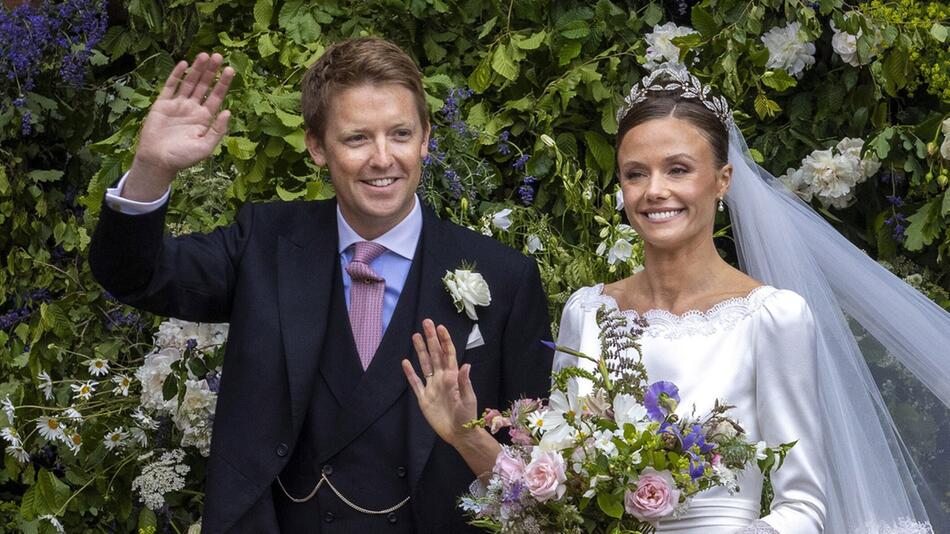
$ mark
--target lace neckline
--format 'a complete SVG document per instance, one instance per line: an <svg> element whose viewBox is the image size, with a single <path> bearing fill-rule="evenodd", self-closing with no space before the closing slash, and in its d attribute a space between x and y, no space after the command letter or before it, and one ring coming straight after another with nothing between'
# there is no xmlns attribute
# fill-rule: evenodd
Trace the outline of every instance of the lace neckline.
<svg viewBox="0 0 950 534"><path fill-rule="evenodd" d="M706 311L690 310L680 314L675 314L667 310L659 309L649 309L642 314L632 309L621 309L615 299L603 291L605 284L601 283L589 288L584 300L596 306L605 305L620 312L633 321L644 319L647 323L644 336L674 338L692 335L710 335L718 331L731 329L740 321L761 307L764 300L778 290L772 286L764 285L754 288L744 296L728 298L717 303Z"/></svg>

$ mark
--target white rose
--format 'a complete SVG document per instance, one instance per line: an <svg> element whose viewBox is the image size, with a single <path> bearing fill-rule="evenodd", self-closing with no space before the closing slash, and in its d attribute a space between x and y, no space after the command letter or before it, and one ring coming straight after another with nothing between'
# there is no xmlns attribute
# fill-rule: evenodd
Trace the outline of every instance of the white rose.
<svg viewBox="0 0 950 534"><path fill-rule="evenodd" d="M443 280L459 312L464 310L467 316L474 321L478 319L474 306L488 306L492 300L488 286L481 274L467 269L457 269L453 272L447 272Z"/></svg>
<svg viewBox="0 0 950 534"><path fill-rule="evenodd" d="M783 69L792 75L800 78L805 68L815 63L815 47L813 43L802 41L799 36L800 24L795 21L783 27L774 27L760 37L769 52L769 57L766 66L771 69Z"/></svg>
<svg viewBox="0 0 950 534"><path fill-rule="evenodd" d="M142 385L142 391L140 399L141 406L151 410L168 411L173 410L177 402L176 397L165 402L162 391L163 385L165 379L171 371L171 364L181 358L180 352L174 348L164 348L146 356L144 364L136 371L135 375Z"/></svg>
<svg viewBox="0 0 950 534"><path fill-rule="evenodd" d="M652 70L660 64L668 61L679 62L680 48L671 42L675 38L684 36L697 32L689 27L685 27L677 26L673 21L668 23L654 27L652 31L644 36L647 46L645 55L647 60L644 66L647 70Z"/></svg>

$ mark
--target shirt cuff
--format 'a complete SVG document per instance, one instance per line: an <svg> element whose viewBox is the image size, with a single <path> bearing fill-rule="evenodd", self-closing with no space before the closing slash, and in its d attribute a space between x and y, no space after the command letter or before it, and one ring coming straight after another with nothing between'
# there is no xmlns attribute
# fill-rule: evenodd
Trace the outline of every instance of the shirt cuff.
<svg viewBox="0 0 950 534"><path fill-rule="evenodd" d="M121 193L124 187L125 182L128 176L128 172L126 172L117 185L113 188L107 188L105 197L106 203L112 210L120 213L132 215L140 215L149 213L157 210L168 201L170 194L170 185L166 190L164 194L156 200L149 202L141 202L121 197Z"/></svg>

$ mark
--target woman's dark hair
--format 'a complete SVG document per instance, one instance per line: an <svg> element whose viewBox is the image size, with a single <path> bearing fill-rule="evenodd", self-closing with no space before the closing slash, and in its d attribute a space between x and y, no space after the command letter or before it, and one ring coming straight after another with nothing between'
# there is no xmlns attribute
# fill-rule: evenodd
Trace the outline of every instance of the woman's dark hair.
<svg viewBox="0 0 950 534"><path fill-rule="evenodd" d="M728 162L728 131L716 114L694 99L684 98L679 91L651 91L646 100L634 105L619 121L615 147L618 151L624 136L633 128L650 120L671 117L686 121L698 129L702 136L707 140L720 167Z"/></svg>

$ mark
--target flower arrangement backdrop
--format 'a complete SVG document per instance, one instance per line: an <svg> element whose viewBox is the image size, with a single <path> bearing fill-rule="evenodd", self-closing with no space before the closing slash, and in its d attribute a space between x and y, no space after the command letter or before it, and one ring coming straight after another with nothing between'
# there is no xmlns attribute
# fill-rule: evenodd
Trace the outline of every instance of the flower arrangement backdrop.
<svg viewBox="0 0 950 534"><path fill-rule="evenodd" d="M329 43L352 35L379 34L405 47L422 66L435 126L421 194L442 216L497 238L538 260L555 318L572 289L635 271L642 258L641 243L618 209L614 164L615 111L629 86L662 61L679 60L729 98L756 158L860 247L944 307L950 307L950 7L940 1L726 0L643 2L420 0L385 2L274 0L4 1L0 6L0 224L0 437L4 451L0 473L0 530L32 532L184 532L200 520L205 462L227 326L197 325L140 314L118 303L95 284L84 257L104 192L130 164L138 127L174 61L207 50L221 51L239 74L226 104L233 112L231 130L213 158L178 178L168 216L172 233L204 231L231 221L239 205L250 200L327 199L334 194L326 175L305 157L298 80ZM947 473L932 453L950 442L950 417L938 402L915 386L885 353L870 363L916 461L925 473ZM735 258L725 215L716 238L724 254ZM950 510L950 480L935 481L938 496Z"/></svg>

